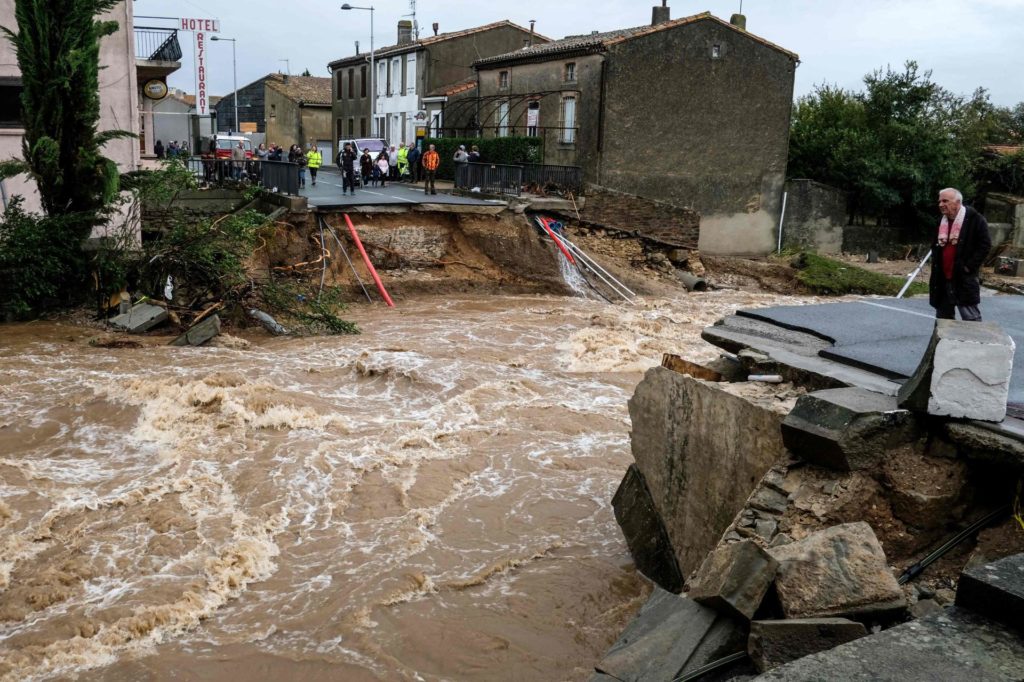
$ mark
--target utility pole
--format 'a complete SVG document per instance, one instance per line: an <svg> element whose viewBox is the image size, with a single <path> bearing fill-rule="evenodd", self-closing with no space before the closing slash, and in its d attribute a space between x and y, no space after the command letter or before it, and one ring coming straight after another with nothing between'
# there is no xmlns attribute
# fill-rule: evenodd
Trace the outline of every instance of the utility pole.
<svg viewBox="0 0 1024 682"><path fill-rule="evenodd" d="M238 133L240 128L238 109L237 74L236 47L235 49L236 39L223 37L215 35L210 40L217 41L229 41L232 45L233 73L233 86L234 90L233 94L234 106L234 124L235 130L231 132Z"/></svg>

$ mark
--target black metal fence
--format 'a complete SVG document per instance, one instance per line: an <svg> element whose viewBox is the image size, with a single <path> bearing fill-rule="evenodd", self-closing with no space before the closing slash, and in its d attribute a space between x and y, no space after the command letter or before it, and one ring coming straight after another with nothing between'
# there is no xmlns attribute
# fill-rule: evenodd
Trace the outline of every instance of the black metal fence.
<svg viewBox="0 0 1024 682"><path fill-rule="evenodd" d="M456 163L455 188L470 190L478 190L483 193L513 196L520 196L523 183L523 166L480 163L469 163Z"/></svg>
<svg viewBox="0 0 1024 682"><path fill-rule="evenodd" d="M535 164L523 164L523 182L528 192L545 192L551 190L558 192L572 192L578 195L582 192L583 178L582 169L577 166L570 166Z"/></svg>
<svg viewBox="0 0 1024 682"><path fill-rule="evenodd" d="M136 58L153 61L180 61L182 54L180 45L177 36L177 30L173 29L139 26L134 29L136 52Z"/></svg>
<svg viewBox="0 0 1024 682"><path fill-rule="evenodd" d="M299 165L287 162L256 160L238 160L192 157L186 160L189 167L199 181L210 186L231 187L259 186L275 193L297 195L299 190Z"/></svg>

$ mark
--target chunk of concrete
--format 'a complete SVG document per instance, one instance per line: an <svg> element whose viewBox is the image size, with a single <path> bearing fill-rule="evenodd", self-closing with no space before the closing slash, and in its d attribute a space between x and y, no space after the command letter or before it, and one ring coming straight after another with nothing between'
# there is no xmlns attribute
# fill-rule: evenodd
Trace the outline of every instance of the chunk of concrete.
<svg viewBox="0 0 1024 682"><path fill-rule="evenodd" d="M895 398L859 388L839 388L818 391L800 397L793 409L782 423L783 441L788 449L803 459L817 465L843 471L870 468L891 448L914 439L918 433L913 414L899 407Z"/></svg>
<svg viewBox="0 0 1024 682"><path fill-rule="evenodd" d="M964 460L932 457L915 452L909 447L890 453L883 464L884 479L890 491L889 497L894 516L915 528L928 530L942 527L963 512L959 505L970 488L968 484L968 466Z"/></svg>
<svg viewBox="0 0 1024 682"><path fill-rule="evenodd" d="M616 680L661 682L674 679L681 673L742 649L743 634L737 625L714 611L691 600L655 587L647 602L595 668L597 675L607 675Z"/></svg>
<svg viewBox="0 0 1024 682"><path fill-rule="evenodd" d="M901 407L938 416L1000 422L1005 418L1015 345L1013 339L997 325L990 323L963 322L952 320L937 320L930 344L915 373L900 389L898 399Z"/></svg>
<svg viewBox="0 0 1024 682"><path fill-rule="evenodd" d="M992 562L966 568L960 577L956 595L956 605L974 611L1018 630L1024 631L1024 553L1011 556Z"/></svg>
<svg viewBox="0 0 1024 682"><path fill-rule="evenodd" d="M857 639L867 634L864 624L840 618L817 618L752 622L748 644L748 653L759 671L764 672L789 662Z"/></svg>
<svg viewBox="0 0 1024 682"><path fill-rule="evenodd" d="M769 671L755 678L757 682L820 682L824 680L869 680L877 682L934 682L938 680L968 680L972 682L1008 682L1024 679L1024 636L988 619L957 608L950 608L940 613L894 627L875 635L867 636L829 650L810 655Z"/></svg>
<svg viewBox="0 0 1024 682"><path fill-rule="evenodd" d="M977 422L968 423L953 422L946 424L947 434L967 458L1009 466L1018 470L1024 470L1024 445L1021 441L995 432L985 425Z"/></svg>
<svg viewBox="0 0 1024 682"><path fill-rule="evenodd" d="M166 321L169 317L166 308L144 303L133 306L128 312L118 315L110 320L110 324L118 328L127 330L131 333L143 333Z"/></svg>
<svg viewBox="0 0 1024 682"><path fill-rule="evenodd" d="M645 481L637 466L633 464L628 469L612 500L615 517L621 529L638 570L661 587L677 594L683 590L683 577L663 523L655 508Z"/></svg>
<svg viewBox="0 0 1024 682"><path fill-rule="evenodd" d="M858 616L881 615L903 610L906 605L905 597L892 574L881 546L871 527L865 521L839 525L814 533L796 542L767 550L779 563L776 588L785 618L806 618L826 616Z"/></svg>
<svg viewBox="0 0 1024 682"><path fill-rule="evenodd" d="M751 540L744 540L739 542L723 545L708 555L690 584L689 596L696 601L728 614L747 620L752 619L775 577L779 563L755 542Z"/></svg>
<svg viewBox="0 0 1024 682"><path fill-rule="evenodd" d="M633 457L647 484L655 506L664 524L683 575L692 573L716 545L770 466L786 457L779 428L783 415L767 406L728 392L729 384L703 382L662 367L655 367L648 371L628 403L632 423L631 446Z"/></svg>
<svg viewBox="0 0 1024 682"><path fill-rule="evenodd" d="M170 342L170 346L200 346L216 336L220 333L221 325L221 321L217 315L213 314L189 328L186 332Z"/></svg>

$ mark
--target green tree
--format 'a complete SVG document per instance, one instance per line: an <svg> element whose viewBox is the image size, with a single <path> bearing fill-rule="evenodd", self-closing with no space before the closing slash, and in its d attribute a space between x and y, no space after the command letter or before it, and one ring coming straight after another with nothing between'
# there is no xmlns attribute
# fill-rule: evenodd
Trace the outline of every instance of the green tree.
<svg viewBox="0 0 1024 682"><path fill-rule="evenodd" d="M0 163L0 174L5 176L25 172L35 181L45 216L33 218L19 210L5 218L4 240L0 240L0 262L8 262L9 276L28 291L47 292L46 297L25 295L21 315L27 308L80 298L90 267L80 246L94 227L108 218L120 184L117 165L102 155L101 147L110 140L131 135L122 131L97 131L100 114L99 77L99 48L101 39L119 30L117 22L99 20L99 16L117 6L121 0L15 0L16 29L0 27L15 49L22 79L21 114L24 131L22 160ZM60 279L45 284L22 281L17 273L20 268L27 273L45 272ZM19 252L36 259L56 261L45 268L17 257ZM45 238L37 241L27 234L33 221ZM32 249L13 248L18 245L33 244Z"/></svg>
<svg viewBox="0 0 1024 682"><path fill-rule="evenodd" d="M307 68L302 72L301 76L306 77L311 77L312 75L309 69Z"/></svg>
<svg viewBox="0 0 1024 682"><path fill-rule="evenodd" d="M920 72L917 63L910 61L899 71L889 68L866 75L864 92L852 92L823 85L795 105L791 130L790 175L813 178L849 191L851 217L876 217L891 225L911 229L929 227L934 221L934 196L939 188L956 185L968 198L976 192L976 173L983 146L999 139L1005 126L999 110L990 103L986 91L979 89L969 97L957 96L933 82L930 72Z"/></svg>

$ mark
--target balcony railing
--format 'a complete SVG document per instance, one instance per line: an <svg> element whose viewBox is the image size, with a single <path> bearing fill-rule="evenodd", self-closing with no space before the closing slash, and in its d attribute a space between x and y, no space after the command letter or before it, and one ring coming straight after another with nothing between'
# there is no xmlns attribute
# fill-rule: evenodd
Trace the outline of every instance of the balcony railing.
<svg viewBox="0 0 1024 682"><path fill-rule="evenodd" d="M134 27L135 39L136 57L150 61L164 61L175 62L180 61L182 54L181 48L177 36L177 30L173 29L150 27Z"/></svg>

